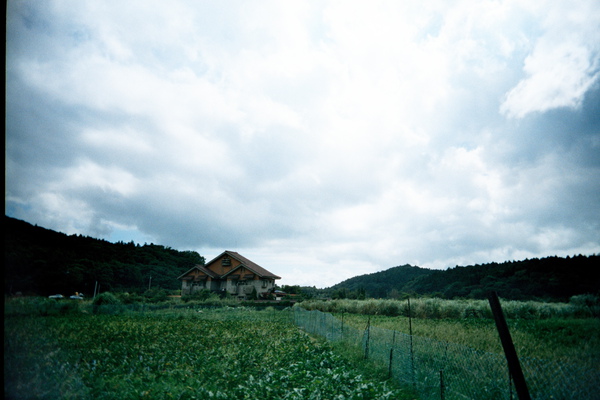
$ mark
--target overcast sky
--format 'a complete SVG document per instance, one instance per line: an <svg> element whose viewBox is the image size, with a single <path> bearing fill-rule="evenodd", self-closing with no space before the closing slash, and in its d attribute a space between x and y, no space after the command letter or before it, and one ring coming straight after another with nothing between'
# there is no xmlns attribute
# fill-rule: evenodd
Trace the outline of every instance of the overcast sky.
<svg viewBox="0 0 600 400"><path fill-rule="evenodd" d="M5 214L67 234L81 234L113 241L162 244L180 250L195 250L210 260L226 249L237 251L283 278L279 283L327 287L353 276L407 264L436 268L539 257L600 253L600 4L597 0L559 1L146 1L9 1L7 18Z"/></svg>

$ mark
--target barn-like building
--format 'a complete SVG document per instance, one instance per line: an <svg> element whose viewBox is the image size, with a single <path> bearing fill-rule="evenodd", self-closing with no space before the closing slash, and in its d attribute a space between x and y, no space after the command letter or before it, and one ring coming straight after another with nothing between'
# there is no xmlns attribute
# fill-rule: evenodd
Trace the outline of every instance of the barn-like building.
<svg viewBox="0 0 600 400"><path fill-rule="evenodd" d="M189 295L201 290L209 290L217 292L225 292L243 299L249 298L254 294L258 296L274 291L276 280L281 278L236 252L227 250L203 266L198 264L177 278L183 283L181 295Z"/></svg>

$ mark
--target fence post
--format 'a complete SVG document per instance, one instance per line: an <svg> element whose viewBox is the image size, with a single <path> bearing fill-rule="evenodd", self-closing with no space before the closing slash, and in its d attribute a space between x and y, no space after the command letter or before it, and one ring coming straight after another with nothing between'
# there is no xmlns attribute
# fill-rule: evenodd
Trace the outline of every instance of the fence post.
<svg viewBox="0 0 600 400"><path fill-rule="evenodd" d="M392 376L392 368L393 358L393 354L395 343L396 332L397 331L393 330L392 338L392 342L390 350L389 364L389 368L388 373L390 379Z"/></svg>
<svg viewBox="0 0 600 400"><path fill-rule="evenodd" d="M369 315L367 326L365 331L366 335L365 353L365 357L363 358L368 359L369 357L369 349L370 331L370 321L371 317Z"/></svg>
<svg viewBox="0 0 600 400"><path fill-rule="evenodd" d="M445 398L445 387L444 383L443 370L441 370L439 371L440 379L440 392L441 400L444 400Z"/></svg>
<svg viewBox="0 0 600 400"><path fill-rule="evenodd" d="M390 350L389 362L388 377L389 378L393 377L392 376L392 372L393 354L393 350L394 352L393 346Z"/></svg>
<svg viewBox="0 0 600 400"><path fill-rule="evenodd" d="M414 389L416 390L415 366L414 357L413 344L412 321L411 310L410 297L407 298L408 302L408 307L409 329L410 347L411 369L411 376L413 384Z"/></svg>
<svg viewBox="0 0 600 400"><path fill-rule="evenodd" d="M496 292L491 292L489 296L489 301L496 324L497 328L506 357L510 373L514 381L519 400L530 400L529 392L511 336Z"/></svg>

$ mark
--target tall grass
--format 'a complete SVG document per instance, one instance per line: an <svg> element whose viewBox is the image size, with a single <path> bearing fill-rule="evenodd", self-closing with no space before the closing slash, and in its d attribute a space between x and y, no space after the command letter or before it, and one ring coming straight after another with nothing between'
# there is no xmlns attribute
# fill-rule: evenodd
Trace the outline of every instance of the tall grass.
<svg viewBox="0 0 600 400"><path fill-rule="evenodd" d="M492 318L492 314L487 300L445 300L438 298L418 298L409 300L374 299L362 300L345 299L333 300L309 300L301 303L302 308L309 310L319 310L323 312L394 316L410 316L416 318L449 319L478 318ZM568 303L551 303L535 301L522 301L502 300L502 307L506 317L510 319L539 319L562 318L588 318L600 315L598 311L600 301L596 296L586 295L584 296L576 296Z"/></svg>

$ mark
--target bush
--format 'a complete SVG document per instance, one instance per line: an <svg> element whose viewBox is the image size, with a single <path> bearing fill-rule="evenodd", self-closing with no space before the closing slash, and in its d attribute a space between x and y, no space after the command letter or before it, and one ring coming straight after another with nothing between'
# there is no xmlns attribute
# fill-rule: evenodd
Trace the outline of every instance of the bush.
<svg viewBox="0 0 600 400"><path fill-rule="evenodd" d="M105 292L95 297L92 302L92 310L94 314L115 314L119 313L123 311L123 307L121 301L113 294L109 292Z"/></svg>
<svg viewBox="0 0 600 400"><path fill-rule="evenodd" d="M121 302L115 295L110 292L106 292L97 296L93 299L92 304L96 306L105 305L116 305L121 304Z"/></svg>
<svg viewBox="0 0 600 400"><path fill-rule="evenodd" d="M210 291L211 290L204 289L203 290L197 291L192 294L184 295L182 296L181 300L186 303L192 301L205 301L214 296L217 297L219 296Z"/></svg>
<svg viewBox="0 0 600 400"><path fill-rule="evenodd" d="M596 295L590 294L583 294L570 297L570 304L576 308L576 312L584 315L588 314L595 317L600 317L600 297Z"/></svg>
<svg viewBox="0 0 600 400"><path fill-rule="evenodd" d="M124 304L136 304L143 303L146 299L138 294L125 292L124 293L120 293L116 295L118 300Z"/></svg>
<svg viewBox="0 0 600 400"><path fill-rule="evenodd" d="M144 292L144 296L148 302L155 303L167 301L169 298L169 293L167 290L163 289L156 288L153 288L149 289Z"/></svg>

